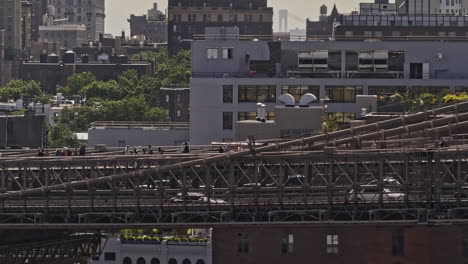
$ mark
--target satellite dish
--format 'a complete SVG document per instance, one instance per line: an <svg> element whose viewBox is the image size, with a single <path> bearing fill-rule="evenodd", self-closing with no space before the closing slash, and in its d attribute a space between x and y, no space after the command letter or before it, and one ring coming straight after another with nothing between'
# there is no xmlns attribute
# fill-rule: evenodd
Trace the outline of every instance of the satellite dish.
<svg viewBox="0 0 468 264"><path fill-rule="evenodd" d="M278 97L279 102L286 105L287 106L292 107L290 106L295 106L295 100L293 96L290 94L286 93Z"/></svg>
<svg viewBox="0 0 468 264"><path fill-rule="evenodd" d="M304 106L308 106L317 100L317 97L314 95L310 93L307 93L303 95L300 100L299 105L303 107Z"/></svg>

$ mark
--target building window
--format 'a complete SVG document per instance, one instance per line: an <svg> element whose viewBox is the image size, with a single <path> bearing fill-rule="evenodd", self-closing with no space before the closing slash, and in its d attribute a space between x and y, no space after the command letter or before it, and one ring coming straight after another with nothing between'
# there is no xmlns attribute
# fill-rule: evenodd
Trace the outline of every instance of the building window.
<svg viewBox="0 0 468 264"><path fill-rule="evenodd" d="M239 88L239 102L276 102L276 87L271 85L240 85Z"/></svg>
<svg viewBox="0 0 468 264"><path fill-rule="evenodd" d="M197 260L196 264L205 264L205 261L201 259Z"/></svg>
<svg viewBox="0 0 468 264"><path fill-rule="evenodd" d="M243 233L239 233L238 236L238 252L241 253L248 253L249 251L249 241L248 234Z"/></svg>
<svg viewBox="0 0 468 264"><path fill-rule="evenodd" d="M175 258L170 258L172 259L169 259L168 264L177 264L177 260L173 259Z"/></svg>
<svg viewBox="0 0 468 264"><path fill-rule="evenodd" d="M283 86L282 89L282 94L286 93L290 94L294 97L295 101L295 102L299 102L302 96L308 93L310 93L317 97L316 103L319 102L320 98L320 86L316 86L296 85L290 85L288 86Z"/></svg>
<svg viewBox="0 0 468 264"><path fill-rule="evenodd" d="M182 111L178 110L176 112L177 117L180 118L181 116L181 112Z"/></svg>
<svg viewBox="0 0 468 264"><path fill-rule="evenodd" d="M104 260L107 261L115 261L116 259L116 253L114 252L105 252L104 255Z"/></svg>
<svg viewBox="0 0 468 264"><path fill-rule="evenodd" d="M218 49L214 48L208 48L207 51L207 58L210 59L217 59L218 57Z"/></svg>
<svg viewBox="0 0 468 264"><path fill-rule="evenodd" d="M167 93L165 96L165 101L167 104L170 100L170 97Z"/></svg>
<svg viewBox="0 0 468 264"><path fill-rule="evenodd" d="M223 85L223 103L232 103L233 101L233 86L231 85Z"/></svg>
<svg viewBox="0 0 468 264"><path fill-rule="evenodd" d="M294 252L294 235L292 234L287 234L282 237L282 242L281 240L282 246L282 253L285 254L290 254Z"/></svg>
<svg viewBox="0 0 468 264"><path fill-rule="evenodd" d="M160 264L160 260L158 258L155 258L151 259L151 260L150 264Z"/></svg>
<svg viewBox="0 0 468 264"><path fill-rule="evenodd" d="M123 264L132 264L132 261L130 257L125 257L123 260Z"/></svg>
<svg viewBox="0 0 468 264"><path fill-rule="evenodd" d="M423 77L423 63L410 63L410 79L422 79Z"/></svg>
<svg viewBox="0 0 468 264"><path fill-rule="evenodd" d="M222 52L223 59L232 59L233 57L233 48L224 48L223 47Z"/></svg>
<svg viewBox="0 0 468 264"><path fill-rule="evenodd" d="M393 235L392 240L392 255L395 256L404 256L404 236L400 234L401 235Z"/></svg>
<svg viewBox="0 0 468 264"><path fill-rule="evenodd" d="M338 254L339 250L339 236L337 235L327 235L327 241L326 239L327 247L327 253L330 254Z"/></svg>
<svg viewBox="0 0 468 264"><path fill-rule="evenodd" d="M184 259L182 262L182 264L191 264L191 261L188 259Z"/></svg>
<svg viewBox="0 0 468 264"><path fill-rule="evenodd" d="M217 20L218 23L222 23L223 21L223 16L222 15L218 15Z"/></svg>
<svg viewBox="0 0 468 264"><path fill-rule="evenodd" d="M140 257L139 259L138 257L136 264L146 264L146 260L142 257Z"/></svg>
<svg viewBox="0 0 468 264"><path fill-rule="evenodd" d="M256 120L257 116L257 112L239 112L238 115L238 121L242 121L251 120L251 121ZM273 121L275 120L275 112L267 112L265 118L266 120Z"/></svg>
<svg viewBox="0 0 468 264"><path fill-rule="evenodd" d="M466 238L463 238L463 255L464 257L468 257L468 237L464 237Z"/></svg>
<svg viewBox="0 0 468 264"><path fill-rule="evenodd" d="M233 128L233 113L231 112L223 112L223 129L226 130L232 130Z"/></svg>
<svg viewBox="0 0 468 264"><path fill-rule="evenodd" d="M363 95L363 90L362 86L351 86L347 87L333 86L328 86L330 87L326 87L326 92L329 97L331 101L329 102L334 103L355 103L356 101L356 96L359 95Z"/></svg>

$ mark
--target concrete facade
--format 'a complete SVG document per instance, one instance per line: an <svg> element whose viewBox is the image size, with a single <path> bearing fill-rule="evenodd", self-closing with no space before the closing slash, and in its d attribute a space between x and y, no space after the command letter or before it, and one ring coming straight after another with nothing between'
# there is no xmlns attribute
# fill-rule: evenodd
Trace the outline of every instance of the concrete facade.
<svg viewBox="0 0 468 264"><path fill-rule="evenodd" d="M267 0L240 0L236 1L228 0L169 0L168 5L168 43L169 51L173 54L183 49L190 49L191 41L205 34L205 27L238 27L241 35L249 36L247 38L255 37L260 38L272 39L273 35L273 8L267 6Z"/></svg>
<svg viewBox="0 0 468 264"><path fill-rule="evenodd" d="M96 122L88 131L88 146L92 147L101 144L111 147L140 146L146 146L151 145L156 148L160 146L179 146L183 143L189 141L189 129L188 124L164 124L139 122Z"/></svg>
<svg viewBox="0 0 468 264"><path fill-rule="evenodd" d="M82 0L76 1L48 0L48 4L56 6L56 19L68 18L68 23L73 24L81 24L86 26L86 33L85 37L89 40L98 40L100 35L105 33L105 0L96 0L88 1Z"/></svg>
<svg viewBox="0 0 468 264"><path fill-rule="evenodd" d="M172 263L170 260L175 260L175 263L194 264L212 264L212 242L209 242L203 245L192 244L194 245L175 244L165 241L158 243L133 243L123 242L117 238L113 237L108 239L103 239L103 252L100 257L96 257L88 261L88 264L108 264L112 263L119 264L123 263L125 264L130 263L135 264L144 263L148 264L167 263Z"/></svg>
<svg viewBox="0 0 468 264"><path fill-rule="evenodd" d="M424 93L429 89L433 94L446 90L463 90L467 86L468 72L464 66L468 56L464 51L468 46L467 42L410 41L374 42L353 41L347 42L267 42L257 41L253 42L232 40L208 40L194 42L192 46L191 113L191 144L207 144L214 141L233 140L236 129L223 129L223 113L232 113L232 123L240 120L239 113L256 112L256 102L266 103L266 112L272 112L279 103L276 99L289 88L304 87L321 99L327 94L331 99L328 109L328 113L343 117L343 122L361 115L361 107L356 100L356 95L378 95L397 92L412 94ZM371 65L364 59L368 51L380 50L385 58L385 65ZM307 54L319 54L312 51L327 51L324 61L320 60L312 66L306 63L307 59L300 59L304 51L312 52ZM269 92L270 96L258 95L256 99L242 98L241 90L248 92L252 87ZM233 91L226 103L222 93L225 87ZM232 58L223 59L222 54L229 48ZM218 54L216 59L212 57L213 53ZM321 105L317 101L313 106ZM377 109L367 109L373 112Z"/></svg>
<svg viewBox="0 0 468 264"><path fill-rule="evenodd" d="M27 111L25 115L19 116L10 116L6 115L0 116L0 148L13 147L24 148L22 147L35 148L43 147L46 130L45 115L34 115L34 111Z"/></svg>
<svg viewBox="0 0 468 264"><path fill-rule="evenodd" d="M86 27L83 25L74 25L67 24L63 25L39 26L39 42L47 42L58 43L61 47L69 49L79 46L87 42L86 31Z"/></svg>
<svg viewBox="0 0 468 264"><path fill-rule="evenodd" d="M236 134L234 140L237 141L243 141L247 140L249 136L253 136L257 140L261 140L274 139L282 137L299 136L307 134L319 133L324 119L325 113L322 107L275 107L275 120L263 122L257 121L240 121L236 123L235 128Z"/></svg>

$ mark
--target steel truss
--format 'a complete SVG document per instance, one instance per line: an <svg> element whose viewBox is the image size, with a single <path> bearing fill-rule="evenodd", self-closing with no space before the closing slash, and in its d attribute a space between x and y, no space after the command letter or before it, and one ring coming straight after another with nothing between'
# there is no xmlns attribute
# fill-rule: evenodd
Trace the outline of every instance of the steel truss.
<svg viewBox="0 0 468 264"><path fill-rule="evenodd" d="M134 162L135 170L124 178L59 190L55 190L27 196L2 200L0 208L0 220L1 224L22 223L38 224L45 223L148 223L280 221L367 220L451 218L468 216L468 201L462 198L463 188L468 181L468 163L466 149L412 149L404 152L376 150L335 151L331 153L315 152L290 152L272 153L185 167L175 167L165 172L158 172L145 176L139 176L137 168L145 167L145 163ZM107 168L101 164L99 171L83 176L83 172L58 174L54 172L46 174L35 171L15 171L25 179L45 181L44 177L66 182L72 175L88 180L98 175L114 175L115 168ZM362 190L366 182L375 182L379 191L371 201L360 201L350 198L349 190ZM386 187L405 194L402 200L388 201L382 193ZM204 202L192 202L188 198L171 204L173 197L189 197L191 193L201 193L205 198ZM15 173L11 170L5 180L6 186L17 184ZM288 186L288 177L301 174L300 184ZM396 179L398 184L390 186L385 182L387 178Z"/></svg>
<svg viewBox="0 0 468 264"><path fill-rule="evenodd" d="M0 263L17 264L58 264L85 263L90 256L100 255L101 239L99 236L89 235L81 235L79 236L73 236L62 240L35 242L30 244L12 245L4 246L0 247Z"/></svg>
<svg viewBox="0 0 468 264"><path fill-rule="evenodd" d="M256 148L253 143L248 151L215 155L203 155L166 158L156 157L105 157L58 159L33 159L11 160L0 162L0 226L17 223L34 225L46 223L69 224L102 224L167 223L301 221L318 221L341 220L346 221L399 219L404 220L456 219L468 216L468 202L463 196L468 174L467 149L463 144L441 148L434 143L442 136L455 134L468 128L468 113L458 113L468 109L468 102L436 109L430 112L420 113L341 131L273 144ZM373 182L377 191L372 199L364 201L351 198L350 190L359 191L368 188L362 185ZM424 148L405 147L386 149L398 138L424 146ZM403 193L401 200L388 201L383 193L388 189L395 193ZM378 141L380 149L361 149L364 145ZM287 180L295 176L300 179L300 184L290 185ZM398 183L388 186L387 178L393 179ZM196 201L191 200L193 193L203 198ZM435 118L442 113L453 113L439 118Z"/></svg>

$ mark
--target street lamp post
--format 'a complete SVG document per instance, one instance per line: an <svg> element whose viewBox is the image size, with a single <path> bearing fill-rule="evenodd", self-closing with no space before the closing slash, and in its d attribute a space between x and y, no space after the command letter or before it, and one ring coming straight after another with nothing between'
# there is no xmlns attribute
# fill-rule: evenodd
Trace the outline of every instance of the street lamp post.
<svg viewBox="0 0 468 264"><path fill-rule="evenodd" d="M322 128L324 129L327 134L328 132L328 126L327 122L328 114L328 103L331 101L327 94L325 94L325 95L321 100L321 102L324 113Z"/></svg>

